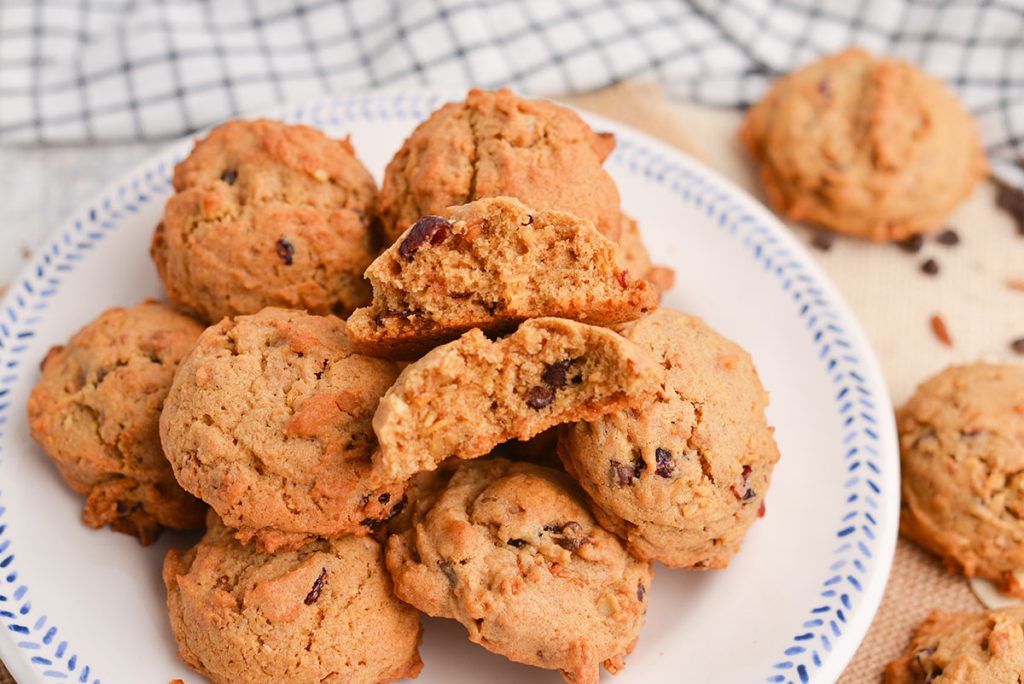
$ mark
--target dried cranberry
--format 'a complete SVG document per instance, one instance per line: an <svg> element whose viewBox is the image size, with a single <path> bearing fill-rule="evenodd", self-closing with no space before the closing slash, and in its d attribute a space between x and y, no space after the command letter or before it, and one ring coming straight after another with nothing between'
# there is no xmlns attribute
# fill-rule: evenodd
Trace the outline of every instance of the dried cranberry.
<svg viewBox="0 0 1024 684"><path fill-rule="evenodd" d="M554 388L563 388L567 383L567 373L571 366L575 363L576 359L566 359L547 366L542 376L543 381L550 386Z"/></svg>
<svg viewBox="0 0 1024 684"><path fill-rule="evenodd" d="M278 257L285 265L290 266L293 264L293 258L295 253L295 249L293 244L283 237L276 242L276 253Z"/></svg>
<svg viewBox="0 0 1024 684"><path fill-rule="evenodd" d="M238 173L236 169L227 169L222 172L221 176L221 180L229 185L233 185L237 179Z"/></svg>
<svg viewBox="0 0 1024 684"><path fill-rule="evenodd" d="M449 235L451 227L449 222L438 216L429 215L421 218L414 224L407 236L400 245L399 250L401 256L410 262L417 250L425 244L438 245L444 242Z"/></svg>
<svg viewBox="0 0 1024 684"><path fill-rule="evenodd" d="M320 596L322 591L326 575L326 568L322 568L321 572L315 581L310 591L304 599L304 605L310 605L316 603Z"/></svg>
<svg viewBox="0 0 1024 684"><path fill-rule="evenodd" d="M674 464L671 451L659 447L655 449L656 465L656 474L663 478L670 478L674 472Z"/></svg>
<svg viewBox="0 0 1024 684"><path fill-rule="evenodd" d="M551 404L554 399L555 395L554 391L550 387L534 386L527 393L526 403L531 408L535 410L539 410Z"/></svg>
<svg viewBox="0 0 1024 684"><path fill-rule="evenodd" d="M763 498L762 500L758 510L757 515L760 518L764 517L766 510L765 502Z"/></svg>

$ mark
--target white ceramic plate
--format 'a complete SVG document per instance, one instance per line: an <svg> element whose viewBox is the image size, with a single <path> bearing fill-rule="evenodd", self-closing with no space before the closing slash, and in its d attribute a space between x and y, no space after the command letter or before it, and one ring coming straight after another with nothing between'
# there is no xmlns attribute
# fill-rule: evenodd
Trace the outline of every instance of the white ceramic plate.
<svg viewBox="0 0 1024 684"><path fill-rule="evenodd" d="M698 315L751 352L772 398L769 413L782 455L767 497L767 516L754 525L740 553L725 571L687 572L657 567L646 627L618 682L834 682L864 636L883 592L894 548L898 516L898 461L890 403L876 360L849 309L806 252L769 212L735 186L678 151L619 124L587 116L598 129L615 131L620 144L606 166L619 184L625 209L637 217L654 257L677 270L676 286L663 303ZM129 684L203 681L178 662L166 618L159 568L167 547L189 543L189 537L169 534L147 549L126 535L86 528L79 521L81 504L28 436L24 407L43 355L105 309L162 294L148 254L149 241L169 192L173 166L191 147L184 140L122 178L58 230L0 304L0 655L21 684L59 680ZM378 175L411 128L449 95L381 93L338 98L280 110L282 119L314 125L340 136L350 132L361 159ZM470 643L457 623L426 619L423 684L489 681L493 684L561 681L556 673L515 665Z"/></svg>

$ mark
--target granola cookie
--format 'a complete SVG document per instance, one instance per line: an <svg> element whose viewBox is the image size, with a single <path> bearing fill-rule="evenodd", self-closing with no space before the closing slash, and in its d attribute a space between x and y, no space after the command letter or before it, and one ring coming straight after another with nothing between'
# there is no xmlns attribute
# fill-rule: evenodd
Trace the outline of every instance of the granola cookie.
<svg viewBox="0 0 1024 684"><path fill-rule="evenodd" d="M935 611L920 625L905 655L889 664L885 671L885 684L1003 684L1021 681L1024 674L1024 608L1016 607L981 613L947 613Z"/></svg>
<svg viewBox="0 0 1024 684"><path fill-rule="evenodd" d="M579 420L591 420L606 413L644 403L656 393L663 376L662 368L642 348L607 329L558 318L538 318L523 323L513 335L491 342L478 328L457 340L437 348L403 370L401 376L382 399L372 422L381 447L374 459L383 475L399 480L432 468L451 456L469 460L486 454L499 444L512 439L525 440L557 424Z"/></svg>
<svg viewBox="0 0 1024 684"><path fill-rule="evenodd" d="M623 336L649 351L665 370L664 392L638 409L618 411L589 422L564 427L558 449L568 471L575 475L594 503L594 513L603 525L621 536L635 555L674 567L705 569L725 567L739 548L748 529L763 512L764 497L779 453L765 415L767 396L748 353L716 333L701 320L669 309L660 309L639 321L623 326Z"/></svg>
<svg viewBox="0 0 1024 684"><path fill-rule="evenodd" d="M440 216L423 216L371 264L365 275L373 285L372 306L356 310L346 323L354 346L365 353L413 359L475 327L491 334L508 332L525 320L549 315L600 325L609 325L635 319L658 304L657 290L646 280L632 280L616 263L616 247L587 221L559 211L534 211L513 198L497 196L446 209Z"/></svg>
<svg viewBox="0 0 1024 684"><path fill-rule="evenodd" d="M758 104L750 110L741 131L741 141L761 166L761 182L772 205L790 218L812 222L836 231L879 241L902 239L937 228L987 173L987 163L975 123L957 99L940 81L929 77L911 63L887 58L876 58L861 49L852 49L811 64L778 81Z"/></svg>
<svg viewBox="0 0 1024 684"><path fill-rule="evenodd" d="M163 527L190 529L202 527L205 506L179 487L159 442L159 416L177 367L203 331L200 323L156 301L147 301L135 307L110 309L76 333L66 345L53 347L41 363L42 375L28 401L29 430L33 439L41 445L71 489L86 497L82 521L93 528L108 525L114 530L137 536L144 545L155 541Z"/></svg>
<svg viewBox="0 0 1024 684"><path fill-rule="evenodd" d="M255 315L226 319L205 331L177 373L159 423L165 451L182 486L211 505L244 544L254 538L263 549L295 548L314 536L330 538L373 531L403 504L402 485L378 478L369 458L377 445L370 422L380 398L399 375L396 363L357 354L348 345L344 321L333 316L320 317L296 311L268 308Z"/></svg>
<svg viewBox="0 0 1024 684"><path fill-rule="evenodd" d="M226 316L255 313L266 306L306 309L313 313L346 315L369 300L369 287L361 275L377 253L369 226L375 211L375 182L356 157L349 140L332 140L313 128L267 120L232 121L212 130L174 170L175 194L168 200L164 217L153 238L151 254L171 300L196 312L204 321L215 322Z"/></svg>
<svg viewBox="0 0 1024 684"><path fill-rule="evenodd" d="M615 536L600 528L587 510L582 493L564 473L527 463L514 463L500 458L459 463L439 470L430 487L413 498L408 525L388 541L386 560L399 597L432 616L456 619L468 630L470 640L513 661L561 671L566 680L575 684L597 684L601 663L609 672L619 672L633 648L644 619L652 574L651 564L634 559Z"/></svg>
<svg viewBox="0 0 1024 684"><path fill-rule="evenodd" d="M603 235L616 242L620 234L619 195L615 184L601 165L616 144L611 134L596 134L574 111L544 100L523 100L507 89L490 92L472 89L464 101L445 104L415 129L388 165L380 194L380 215L385 241L390 244L423 215L439 215L448 207L491 196L510 196L537 210L551 209L569 212L592 222Z"/></svg>
<svg viewBox="0 0 1024 684"><path fill-rule="evenodd" d="M1024 366L978 364L949 367L922 384L913 397L896 413L901 445L902 493L901 533L944 558L952 568L998 582L1005 591L1024 597L1024 589L1014 580L1013 571L1024 569Z"/></svg>
<svg viewBox="0 0 1024 684"><path fill-rule="evenodd" d="M396 598L384 566L381 545L372 538L350 536L333 540L316 540L296 550L269 554L238 543L216 516L211 514L208 532L196 546L186 551L169 550L163 571L170 622L182 660L216 684L256 684L266 682L357 684L379 684L417 675L423 665L418 654L421 632L418 612Z"/></svg>

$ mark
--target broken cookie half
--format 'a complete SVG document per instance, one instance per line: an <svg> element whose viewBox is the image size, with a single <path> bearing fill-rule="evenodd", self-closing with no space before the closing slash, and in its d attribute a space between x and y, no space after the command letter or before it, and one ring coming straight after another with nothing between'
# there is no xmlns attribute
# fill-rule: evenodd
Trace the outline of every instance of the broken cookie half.
<svg viewBox="0 0 1024 684"><path fill-rule="evenodd" d="M477 328L457 340L434 349L418 361L407 366L381 400L372 422L380 444L373 461L391 478L401 481L421 471L432 470L449 457L471 459L487 454L498 444L513 439L525 440L557 424L580 420L592 420L610 412L642 405L655 397L664 383L664 369L645 349L608 329L557 318L538 318L523 323L513 335L492 342Z"/></svg>
<svg viewBox="0 0 1024 684"><path fill-rule="evenodd" d="M424 216L373 262L364 274L373 285L372 305L356 310L346 323L353 346L365 353L396 358L414 358L440 343L452 340L475 327L487 333L504 333L530 318L554 316L607 326L633 320L658 305L658 291L649 281L633 279L616 264L616 245L600 234L591 222L560 211L534 211L511 197L493 197L446 209L443 216Z"/></svg>

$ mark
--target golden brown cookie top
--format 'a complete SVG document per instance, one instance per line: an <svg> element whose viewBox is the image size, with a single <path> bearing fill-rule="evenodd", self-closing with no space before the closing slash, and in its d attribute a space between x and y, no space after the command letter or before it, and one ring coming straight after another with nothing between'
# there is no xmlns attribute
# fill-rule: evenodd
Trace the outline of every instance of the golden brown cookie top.
<svg viewBox="0 0 1024 684"><path fill-rule="evenodd" d="M372 538L351 536L333 540L316 540L296 550L269 554L239 543L215 515L210 515L208 532L196 546L184 552L171 550L165 559L163 575L168 594L169 617L182 660L217 684L242 684L272 681L377 684L417 675L422 666L417 650L421 635L418 612L395 597L385 569L380 544Z"/></svg>
<svg viewBox="0 0 1024 684"><path fill-rule="evenodd" d="M875 240L895 240L937 228L956 204L966 197L987 172L987 164L973 119L947 88L909 63L889 58L877 58L860 49L852 49L812 63L779 80L749 112L740 135L748 151L761 163L761 181L773 206L791 218L820 224L834 230Z"/></svg>
<svg viewBox="0 0 1024 684"><path fill-rule="evenodd" d="M489 196L512 196L537 210L551 209L569 212L593 222L604 235L614 241L619 237L619 194L614 183L601 164L614 148L614 136L595 133L574 111L544 100L523 100L507 89L488 91L472 89L465 101L446 104L416 128L388 165L380 195L380 214L386 243L390 243L421 216L441 213L445 208Z"/></svg>
<svg viewBox="0 0 1024 684"><path fill-rule="evenodd" d="M343 320L332 316L320 317L297 311L269 308L254 315L227 319L205 331L177 374L161 419L161 437L168 457L182 486L209 503L244 542L254 537L264 549L291 548L312 536L332 537L373 532L402 502L402 486L378 480L369 458L377 443L370 423L379 400L400 372L395 363L356 354L348 343Z"/></svg>
<svg viewBox="0 0 1024 684"><path fill-rule="evenodd" d="M738 550L745 533L761 512L773 465L780 457L764 413L768 399L749 354L698 319L669 309L659 309L638 321L622 326L623 336L645 349L664 368L664 390L638 409L614 412L589 423L578 423L563 430L558 450L569 471L575 474L596 505L595 513L605 526L624 537L635 554L673 566L695 568L724 567Z"/></svg>
<svg viewBox="0 0 1024 684"><path fill-rule="evenodd" d="M1005 584L1003 588L1019 594L1022 590L1012 579L1011 571L1024 568L1024 382L1024 366L981 364L949 367L922 384L910 400L897 413L901 450L903 505L900 530L970 576L977 575Z"/></svg>
<svg viewBox="0 0 1024 684"><path fill-rule="evenodd" d="M622 668L643 621L652 574L650 564L633 559L617 538L600 527L587 510L581 492L564 473L531 464L487 459L444 467L427 488L412 500L411 524L388 540L387 562L398 596L432 616L454 618L467 628L471 640L514 661L562 671L567 680L579 684L597 684L601 662L612 673Z"/></svg>
<svg viewBox="0 0 1024 684"><path fill-rule="evenodd" d="M374 240L368 227L375 212L375 182L355 156L350 141L330 139L317 129L267 120L238 120L213 129L175 169L174 184L177 193L168 200L164 219L153 238L152 255L171 299L194 310L207 321L214 322L225 316L253 313L269 305L306 309L316 313L347 313L368 299L368 288L360 276L375 254Z"/></svg>
<svg viewBox="0 0 1024 684"><path fill-rule="evenodd" d="M33 438L42 446L73 490L87 496L83 519L93 527L109 524L116 530L137 535L144 544L154 540L163 526L186 529L201 526L204 507L179 487L160 446L158 426L160 412L179 363L188 354L203 328L197 321L161 303L150 300L134 307L109 309L76 333L66 345L52 348L41 363L42 375L28 401L29 427Z"/></svg>
<svg viewBox="0 0 1024 684"><path fill-rule="evenodd" d="M632 278L616 264L616 245L599 233L590 222L564 212L531 209L512 197L491 197L447 209L439 216L427 216L418 220L372 263L365 273L374 290L372 305L357 310L347 321L347 329L356 349L382 356L415 358L475 327L489 334L506 333L526 319L548 316L562 317L598 325L610 325L635 319L658 304L658 295L652 283Z"/></svg>
<svg viewBox="0 0 1024 684"><path fill-rule="evenodd" d="M941 684L957 682L976 684L1000 684L1019 681L1024 670L1024 608L1014 607L982 613L947 613L935 611L920 625L905 655L889 664L885 671L885 684Z"/></svg>

